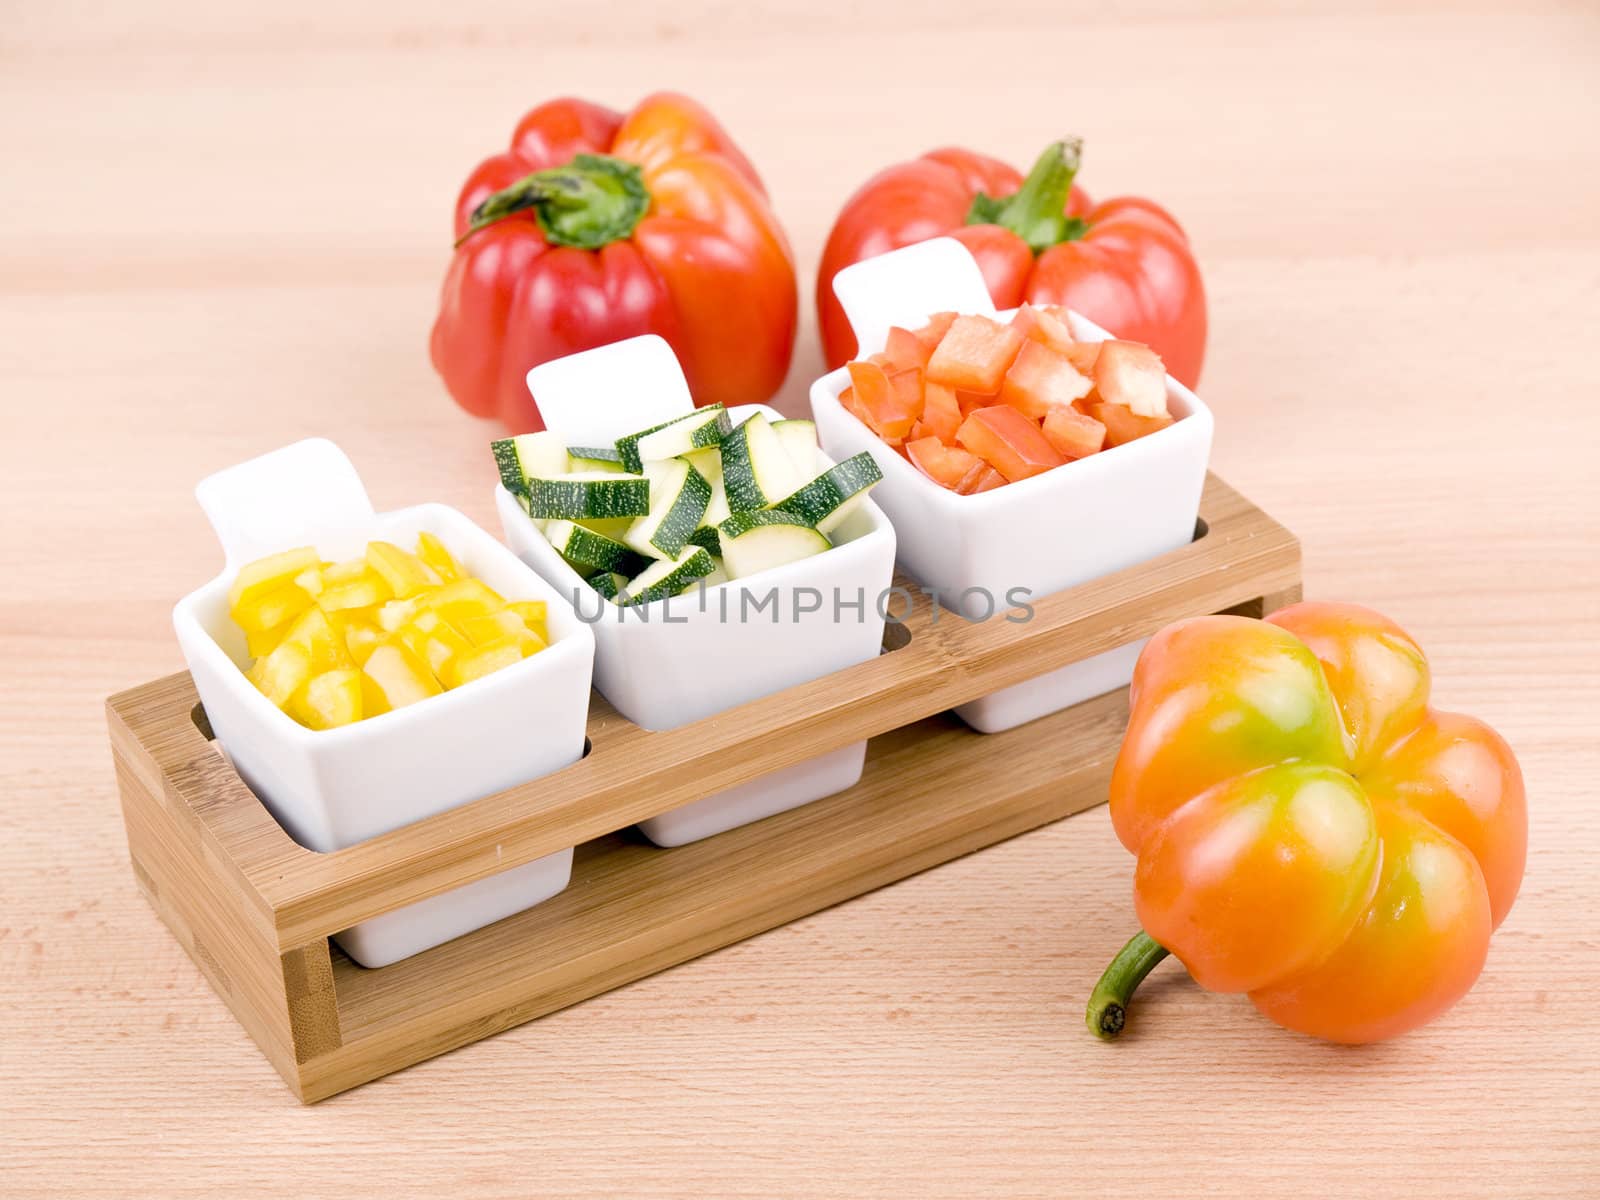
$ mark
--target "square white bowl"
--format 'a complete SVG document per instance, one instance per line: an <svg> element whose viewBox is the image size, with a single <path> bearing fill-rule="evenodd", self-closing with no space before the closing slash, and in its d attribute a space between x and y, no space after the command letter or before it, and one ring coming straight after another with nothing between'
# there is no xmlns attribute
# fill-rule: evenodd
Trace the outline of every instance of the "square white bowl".
<svg viewBox="0 0 1600 1200"><path fill-rule="evenodd" d="M1005 615L1020 588L1024 599L1058 592L1181 547L1194 537L1213 431L1212 413L1189 389L1167 377L1167 404L1175 422L1153 434L984 493L962 496L931 482L840 404L839 396L849 384L848 369L839 368L814 382L810 400L822 447L834 459L870 452L885 476L873 495L896 527L901 565L948 608L969 621ZM957 708L955 712L980 733L1000 732L1129 683L1142 640L1059 669ZM926 243L848 268L853 272L877 268L894 256L914 268L905 279L857 279L850 301L915 325L939 309L941 297L925 276L954 264L948 246ZM1098 342L1112 335L1077 314L1068 315L1074 338ZM890 321L867 317L856 324L878 340L861 344L879 350ZM967 304L960 311L980 311L1004 323L1016 314ZM842 271L841 299L853 290ZM967 258L980 290L981 278Z"/></svg>
<svg viewBox="0 0 1600 1200"><path fill-rule="evenodd" d="M479 526L454 509L432 503L377 514L345 456L331 442L313 438L212 476L196 490L228 553L224 571L176 605L173 625L217 741L247 784L298 843L318 852L339 849L567 766L583 756L594 651L594 636L559 594ZM360 556L368 540L387 540L409 547L424 529L437 535L468 572L511 600L546 601L550 646L526 660L428 700L333 730L312 731L289 718L249 682L245 636L228 615L227 590L239 567L260 555L311 543L330 561ZM529 907L561 891L569 880L572 853L569 849L359 924L335 936L348 955L365 966L386 965Z"/></svg>
<svg viewBox="0 0 1600 1200"><path fill-rule="evenodd" d="M897 537L886 516L869 498L833 534L835 545L827 552L750 577L625 609L602 600L558 554L509 492L497 485L496 500L508 544L590 622L596 641L595 686L623 716L649 731L671 729L873 658L880 652L886 617L879 601L892 582ZM701 799L639 824L644 834L660 846L680 845L808 803L852 786L862 774L865 741ZM758 411L778 420L782 416L768 406L750 405L728 410L736 425ZM861 607L835 609L835 597L851 604L859 595ZM818 472L834 464L819 454ZM819 600L814 612L797 610Z"/></svg>

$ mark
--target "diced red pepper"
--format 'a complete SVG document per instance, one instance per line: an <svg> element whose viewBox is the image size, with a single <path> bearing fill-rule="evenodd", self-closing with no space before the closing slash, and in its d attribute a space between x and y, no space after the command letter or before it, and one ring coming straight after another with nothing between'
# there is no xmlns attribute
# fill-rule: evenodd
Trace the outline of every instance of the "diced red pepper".
<svg viewBox="0 0 1600 1200"><path fill-rule="evenodd" d="M1001 400L1028 417L1037 420L1043 419L1053 407L1066 406L1090 392L1091 381L1076 370L1065 355L1040 341L1031 338L1025 341L1005 377L1000 394Z"/></svg>
<svg viewBox="0 0 1600 1200"><path fill-rule="evenodd" d="M1063 352L1076 369L1092 378L1102 342L1075 342L1075 343Z"/></svg>
<svg viewBox="0 0 1600 1200"><path fill-rule="evenodd" d="M1053 309L1037 307L1024 302L1011 323L1024 333L1025 337L1039 342L1055 350L1064 352L1076 344L1066 323Z"/></svg>
<svg viewBox="0 0 1600 1200"><path fill-rule="evenodd" d="M963 315L955 319L928 361L927 379L956 388L991 394L998 392L1005 373L1015 357L1023 339L1021 331L983 316Z"/></svg>
<svg viewBox="0 0 1600 1200"><path fill-rule="evenodd" d="M1069 405L1055 408L1043 419L1042 433L1054 448L1069 459L1081 458L1101 450L1106 437L1106 427L1099 421Z"/></svg>
<svg viewBox="0 0 1600 1200"><path fill-rule="evenodd" d="M981 473L975 481L970 481L970 486L963 486L963 494L975 494L1006 485L1007 481L999 472L985 464Z"/></svg>
<svg viewBox="0 0 1600 1200"><path fill-rule="evenodd" d="M1066 460L1045 438L1038 424L1009 406L1001 405L976 410L965 419L957 434L957 442L987 462L1010 482L1016 482L1063 464Z"/></svg>
<svg viewBox="0 0 1600 1200"><path fill-rule="evenodd" d="M904 367L888 372L889 379L901 405L919 418L924 407L924 372L919 367Z"/></svg>
<svg viewBox="0 0 1600 1200"><path fill-rule="evenodd" d="M1148 347L1139 343L1117 340L1109 340L1102 343L1093 370L1095 388L1104 402L1125 407L1138 417L1154 418L1166 415L1166 373L1160 357Z"/></svg>
<svg viewBox="0 0 1600 1200"><path fill-rule="evenodd" d="M926 343L916 334L900 327L890 327L883 354L890 369L913 367L920 370L925 367L934 347Z"/></svg>
<svg viewBox="0 0 1600 1200"><path fill-rule="evenodd" d="M930 383L925 386L923 411L912 436L934 436L948 445L953 442L963 417L954 391L943 385Z"/></svg>
<svg viewBox="0 0 1600 1200"><path fill-rule="evenodd" d="M1158 417L1142 417L1134 414L1124 406L1102 402L1091 406L1091 415L1106 427L1106 446L1118 446L1155 432L1172 424L1174 420L1169 413Z"/></svg>
<svg viewBox="0 0 1600 1200"><path fill-rule="evenodd" d="M963 389L955 389L954 393L957 400L959 410L963 417L978 409L998 404L1000 400L998 393L989 393L975 392Z"/></svg>
<svg viewBox="0 0 1600 1200"><path fill-rule="evenodd" d="M865 409L856 401L853 387L846 386L840 394L839 401L844 409L870 428L870 423Z"/></svg>
<svg viewBox="0 0 1600 1200"><path fill-rule="evenodd" d="M913 332L926 347L929 355L935 350L955 320L958 314L954 312L933 313L926 325Z"/></svg>
<svg viewBox="0 0 1600 1200"><path fill-rule="evenodd" d="M919 410L910 408L900 389L896 387L880 365L870 362L852 362L848 365L856 414L876 433L886 441L902 441L916 420Z"/></svg>
<svg viewBox="0 0 1600 1200"><path fill-rule="evenodd" d="M963 449L947 446L935 437L926 437L906 443L905 450L908 460L930 479L944 487L953 490L971 473L981 470L984 465L975 455Z"/></svg>

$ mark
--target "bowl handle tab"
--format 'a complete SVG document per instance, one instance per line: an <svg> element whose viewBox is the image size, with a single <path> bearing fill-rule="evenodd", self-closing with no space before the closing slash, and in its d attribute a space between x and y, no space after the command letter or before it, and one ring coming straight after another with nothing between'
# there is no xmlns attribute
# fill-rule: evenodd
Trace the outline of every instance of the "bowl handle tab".
<svg viewBox="0 0 1600 1200"><path fill-rule="evenodd" d="M934 313L947 311L994 316L996 310L976 260L962 243L949 237L926 240L851 265L836 273L832 285L856 335L860 354L868 354L883 350L890 326L917 328Z"/></svg>
<svg viewBox="0 0 1600 1200"><path fill-rule="evenodd" d="M682 368L668 342L654 334L634 337L542 363L529 371L525 380L545 425L569 445L600 446L613 444L618 438L689 413L694 406Z"/></svg>
<svg viewBox="0 0 1600 1200"><path fill-rule="evenodd" d="M213 474L196 485L196 497L221 543L228 568L236 568L254 559L307 542L309 531L368 525L375 511L358 475L344 451L328 439L314 438L297 442Z"/></svg>

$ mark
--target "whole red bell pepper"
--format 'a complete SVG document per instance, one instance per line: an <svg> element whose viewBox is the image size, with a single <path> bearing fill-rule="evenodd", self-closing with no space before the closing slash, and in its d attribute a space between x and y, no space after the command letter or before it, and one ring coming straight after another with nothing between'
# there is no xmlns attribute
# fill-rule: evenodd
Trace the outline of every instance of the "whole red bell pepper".
<svg viewBox="0 0 1600 1200"><path fill-rule="evenodd" d="M1219 615L1180 622L1156 634L1140 656L1131 688L1131 720L1112 775L1110 805L1116 835L1138 858L1134 897L1142 928L1102 977L1088 1008L1089 1028L1102 1037L1119 1032L1133 988L1170 951L1207 990L1246 993L1261 1012L1287 1028L1339 1042L1369 1042L1400 1035L1434 1018L1466 993L1482 970L1491 933L1510 911L1524 872L1527 832L1524 786L1517 760L1504 740L1480 720L1431 708L1429 666L1420 648L1399 626L1372 610L1348 604L1302 603L1258 620Z"/></svg>
<svg viewBox="0 0 1600 1200"><path fill-rule="evenodd" d="M1208 327L1202 278L1183 230L1169 213L1149 200L1124 196L1094 204L1075 183L1082 143L1068 139L1050 145L1025 179L1001 161L964 149L941 149L882 171L851 196L831 230L818 274L816 300L825 356L831 369L857 356L855 337L831 287L835 273L854 262L937 236L951 236L963 242L979 262L995 306L1003 310L1028 303L1071 307L1119 337L1154 347L1173 377L1192 387L1199 377Z"/></svg>
<svg viewBox="0 0 1600 1200"><path fill-rule="evenodd" d="M790 363L796 327L797 287L791 251L752 166L710 114L686 96L664 93L648 97L626 115L578 99L560 99L535 107L517 124L509 151L487 158L472 172L459 195L455 216L457 248L445 280L431 343L431 358L457 403L475 415L499 418L518 431L544 427L523 380L527 370L541 362L637 335L657 333L673 345L697 404L765 401L781 386Z"/></svg>

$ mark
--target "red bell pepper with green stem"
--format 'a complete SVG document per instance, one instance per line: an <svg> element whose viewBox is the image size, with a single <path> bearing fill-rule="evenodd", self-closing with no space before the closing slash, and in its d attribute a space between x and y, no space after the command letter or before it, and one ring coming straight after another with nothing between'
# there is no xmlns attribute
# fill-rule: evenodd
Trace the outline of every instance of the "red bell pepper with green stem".
<svg viewBox="0 0 1600 1200"><path fill-rule="evenodd" d="M1440 1014L1469 990L1484 965L1491 932L1509 912L1523 876L1528 824L1522 776L1513 752L1494 730L1473 718L1431 708L1429 664L1401 627L1371 610L1348 604L1303 603L1280 610L1263 621L1221 615L1180 622L1157 633L1141 654L1132 684L1130 724L1111 779L1110 814L1120 841L1138 855L1134 897L1142 929L1109 966L1089 1001L1088 1026L1102 1038L1120 1032L1133 989L1170 951L1207 990L1246 993L1262 1013L1287 1028L1339 1042L1371 1042L1403 1034Z"/></svg>
<svg viewBox="0 0 1600 1200"><path fill-rule="evenodd" d="M459 195L455 218L456 252L445 280L431 343L431 359L458 404L478 416L497 417L519 432L543 427L523 379L529 369L544 361L637 335L657 333L673 346L698 404L766 401L782 384L790 362L796 326L797 288L791 252L751 165L709 113L687 97L664 93L647 98L626 116L584 101L564 98L541 105L521 119L508 152L489 157L474 170Z"/></svg>
<svg viewBox="0 0 1600 1200"><path fill-rule="evenodd" d="M1003 311L1023 304L1068 306L1124 339L1148 344L1160 355L1172 376L1192 387L1200 375L1207 330L1206 301L1200 273L1183 230L1168 212L1146 199L1124 197L1093 204L1075 182L1082 144L1070 138L1048 146L1025 179L1004 163L967 150L943 149L886 169L858 190L845 206L829 235L817 281L816 300L825 355L831 369L857 355L855 337L831 287L835 273L854 262L934 237L950 236L962 241L978 261L995 305Z"/></svg>

